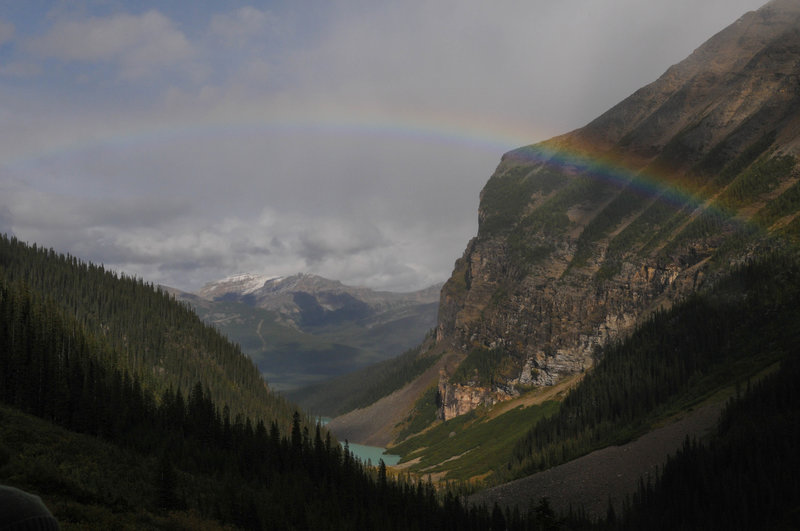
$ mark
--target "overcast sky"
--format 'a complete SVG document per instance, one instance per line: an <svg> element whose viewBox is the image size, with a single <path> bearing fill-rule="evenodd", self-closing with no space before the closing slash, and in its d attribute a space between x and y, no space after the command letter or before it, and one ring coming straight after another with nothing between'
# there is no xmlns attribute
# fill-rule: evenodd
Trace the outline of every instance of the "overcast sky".
<svg viewBox="0 0 800 531"><path fill-rule="evenodd" d="M417 289L445 279L477 228L478 194L505 151L580 127L666 70L762 0L623 0L431 1L336 0L268 2L166 1L0 1L0 231L154 282L189 290L240 271L279 276L308 271L351 284L398 291Z"/></svg>

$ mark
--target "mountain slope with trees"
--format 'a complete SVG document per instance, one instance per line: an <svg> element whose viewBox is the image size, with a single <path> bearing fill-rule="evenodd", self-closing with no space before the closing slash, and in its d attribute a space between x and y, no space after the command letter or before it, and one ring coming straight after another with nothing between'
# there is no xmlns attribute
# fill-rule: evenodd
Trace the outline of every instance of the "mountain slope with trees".
<svg viewBox="0 0 800 531"><path fill-rule="evenodd" d="M568 461L595 449L624 442L650 428L649 423L665 413L679 409L681 401L688 405L721 387L740 383L771 364L795 356L800 338L800 269L796 255L780 255L746 265L721 281L710 291L692 295L669 310L654 314L625 340L605 348L597 365L563 401L557 415L536 424L517 444L513 451L510 469L518 475L524 475Z"/></svg>
<svg viewBox="0 0 800 531"><path fill-rule="evenodd" d="M80 329L90 343L95 344L96 363L106 370L116 370L138 381L141 386L159 396L168 389L188 393L199 382L216 403L228 406L234 416L239 414L255 419L278 420L281 426L289 426L294 407L269 389L252 361L214 328L203 323L186 304L179 303L166 293L143 281L106 270L102 267L7 237L3 235L0 239L0 279L45 305L44 313L47 319L69 319L69 327Z"/></svg>

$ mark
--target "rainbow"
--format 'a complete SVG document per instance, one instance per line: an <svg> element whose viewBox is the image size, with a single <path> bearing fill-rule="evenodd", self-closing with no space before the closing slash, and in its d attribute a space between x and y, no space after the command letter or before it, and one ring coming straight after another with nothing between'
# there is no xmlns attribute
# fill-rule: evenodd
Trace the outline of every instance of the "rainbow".
<svg viewBox="0 0 800 531"><path fill-rule="evenodd" d="M274 112L263 109L252 111L219 107L203 114L178 112L162 120L147 116L138 121L117 126L86 127L75 135L63 135L0 158L0 165L10 168L23 169L43 161L79 156L86 153L144 148L205 140L230 139L276 135L313 135L395 139L437 145L447 145L486 152L488 156L504 155L530 164L542 164L589 176L681 208L700 209L711 212L717 207L698 190L676 185L674 175L650 168L633 168L620 157L615 158L599 150L566 148L552 141L529 144L531 138L544 138L551 133L488 116L439 112L422 112L416 109L346 108L332 107L306 110L302 112Z"/></svg>
<svg viewBox="0 0 800 531"><path fill-rule="evenodd" d="M706 194L701 186L693 186L684 179L682 183L676 184L684 175L656 168L652 165L647 165L642 168L633 168L625 162L622 157L611 154L606 149L602 156L594 155L602 150L565 148L562 143L549 141L519 148L506 154L504 158L526 164L547 166L572 174L577 174L608 183L622 190L626 190L642 197L666 203L677 211L683 210L691 215L701 214L724 220L737 230L754 231L764 234L769 233L769 227L758 226L757 221L738 216L723 207Z"/></svg>
<svg viewBox="0 0 800 531"><path fill-rule="evenodd" d="M147 118L119 125L78 126L65 133L1 156L0 163L7 167L24 167L43 160L76 156L93 151L134 149L204 140L229 139L276 135L294 135L347 136L370 138L384 138L477 149L492 154L499 154L529 142L530 138L545 138L547 132L479 115L464 115L396 109L390 110L341 109L331 110L324 109L318 112L305 111L301 113L259 111L251 112L216 110L201 116L177 116L167 120Z"/></svg>

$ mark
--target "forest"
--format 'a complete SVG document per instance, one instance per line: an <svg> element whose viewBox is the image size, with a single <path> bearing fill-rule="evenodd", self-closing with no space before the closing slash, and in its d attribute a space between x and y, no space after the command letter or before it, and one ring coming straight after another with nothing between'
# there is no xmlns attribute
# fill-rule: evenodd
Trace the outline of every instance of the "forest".
<svg viewBox="0 0 800 531"><path fill-rule="evenodd" d="M175 521L254 529L491 529L491 519L507 521L502 511L465 506L459 498L419 479L390 476L382 462L372 466L360 462L319 426L310 426L304 415L294 410L287 430L282 428L279 415L251 417L215 400L212 391L198 379L190 386L165 384L163 392L142 381L116 350L123 343L136 353L149 350L133 340L141 337L158 360L163 339L142 335L129 337L92 333L93 324L107 322L107 312L81 318L86 306L101 298L118 320L135 319L146 330L155 330L174 313L190 311L139 280L115 277L94 266L5 238L0 273L0 400L5 406L0 415L0 481L31 490L54 503L54 514L66 527L85 525L100 528L176 525ZM97 449L90 461L76 461L62 448L73 440L72 432L99 441L80 444ZM68 291L85 294L73 306L55 300L50 287L54 280ZM48 421L19 432L15 426L28 426L31 421L19 418L20 412ZM113 294L127 289L148 295L119 300ZM527 520L508 512L508 521L535 525L536 517ZM45 272L51 265L65 273L46 280ZM99 475L94 462L117 461ZM96 287L81 276L93 274L104 282ZM134 306L126 317L125 304ZM180 323L172 333L181 336ZM112 476L118 468L124 477ZM53 441L43 448L40 440ZM169 302L147 306L165 299Z"/></svg>
<svg viewBox="0 0 800 531"><path fill-rule="evenodd" d="M580 530L717 530L756 530L797 529L800 525L800 483L796 480L800 469L800 455L796 450L800 441L800 396L797 385L800 374L800 358L794 353L782 361L778 370L751 384L739 389L723 411L716 431L709 440L686 439L682 447L674 456L670 456L653 481L640 480L638 490L625 501L619 515L610 504L606 516L598 521L590 521L578 512L556 519L554 528Z"/></svg>
<svg viewBox="0 0 800 531"><path fill-rule="evenodd" d="M784 361L779 371L752 385L728 405L721 418L716 437L709 442L686 440L682 449L665 464L658 479L653 483L642 483L619 519L613 513L607 518L616 528L629 530L642 529L796 529L800 524L800 483L796 480L800 467L800 455L797 451L800 440L800 394L796 385L800 374L800 361L795 354Z"/></svg>
<svg viewBox="0 0 800 531"><path fill-rule="evenodd" d="M545 498L518 508L471 506L453 492L435 487L427 478L394 473L381 462L373 466L358 461L327 432L294 409L287 420L281 415L288 403L250 416L241 402L236 410L209 387L222 378L155 382L154 374L126 360L127 351L158 360L186 333L176 316L184 316L189 328L207 334L221 350L236 353L237 349L194 318L189 310L152 286L10 239L3 239L0 279L0 481L39 493L67 529L85 525L123 527L290 529L705 529L717 527L748 529L798 525L800 514L796 478L800 467L795 450L800 440L797 346L800 342L800 264L794 254L780 253L744 264L710 290L654 315L631 336L598 352L598 364L550 416L538 421L515 446L506 469L509 478L547 468L606 445L630 440L646 430L654 417L700 400L712 389L739 383L712 439L687 443L663 468L656 480L641 486L617 515L612 509L602 521L590 522L577 509L569 515L555 515ZM145 333L111 331L108 323L129 321L161 337L145 337ZM771 366L771 373L755 381L752 376Z"/></svg>
<svg viewBox="0 0 800 531"><path fill-rule="evenodd" d="M187 391L198 381L202 381L217 403L228 405L233 413L256 418L277 418L284 429L289 426L294 408L281 397L269 390L255 365L242 351L214 328L203 323L188 305L176 302L174 298L161 289L143 281L76 258L0 235L0 274L6 282L20 286L47 305L42 311L46 320L62 314L76 320L70 326L80 326L89 338L103 347L97 350L98 362L136 377L142 386L159 395L170 387Z"/></svg>

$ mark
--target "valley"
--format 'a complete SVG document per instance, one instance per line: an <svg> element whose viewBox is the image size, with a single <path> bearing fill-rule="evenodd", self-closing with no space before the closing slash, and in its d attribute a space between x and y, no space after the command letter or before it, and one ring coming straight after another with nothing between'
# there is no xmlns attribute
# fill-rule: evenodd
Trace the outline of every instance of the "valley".
<svg viewBox="0 0 800 531"><path fill-rule="evenodd" d="M395 357L419 344L427 332L435 326L439 285L409 293L378 292L364 288L345 286L339 282L304 273L284 278L242 274L209 283L195 294L164 288L177 298L190 304L202 319L236 341L256 364L273 389L286 392L296 400L302 400L302 394L293 394L297 389Z"/></svg>
<svg viewBox="0 0 800 531"><path fill-rule="evenodd" d="M793 84L799 7L790 1L775 1L721 32L688 58L584 128L543 143L507 153L481 194L479 229L442 290L436 336L425 343L422 351L436 352L437 364L401 390L333 420L331 428L359 439L378 441L403 457L397 468L470 490L527 476L540 478L590 466L588 474L573 473L571 481L595 485L599 491L553 490L558 510L565 511L571 501L591 502L590 516L605 517L608 497L596 498L603 489L634 496L640 476L680 450L686 436L710 439L725 401L715 397L728 396L789 353L799 325L793 310L764 298L764 311L783 325L737 310L738 304L752 304L757 273L747 281L730 278L780 249L797 249L798 168L797 87ZM626 393L623 402L615 403L614 428L599 423L583 432L563 423L555 432L514 430L535 425L561 409L561 420L580 394L598 397L613 394L609 389ZM625 379L646 369L643 360L663 351L713 353L706 364L682 373L683 385L664 387L650 377L628 388ZM593 483L595 464L618 451L622 457L643 451L625 472L625 487ZM548 487L532 488L532 483L512 483L472 498L490 503L503 499L522 503L548 496ZM648 334L659 341L638 352L635 364L609 369L609 350L624 350ZM623 413L647 385L651 387L641 413ZM757 86L764 71L775 72L773 90ZM730 312L729 324L708 319L717 311ZM591 416L596 403L581 405L575 414ZM543 392L559 398L544 412ZM709 335L723 342L704 352ZM556 389L576 383L570 398ZM715 64L713 77L704 70L710 61ZM575 383L586 373L592 382ZM751 338L773 338L764 345ZM537 441L560 440L552 446Z"/></svg>
<svg viewBox="0 0 800 531"><path fill-rule="evenodd" d="M208 283L195 293L157 285L7 234L0 235L0 481L38 493L65 528L270 529L468 529L483 530L792 529L800 527L800 392L800 37L800 0L773 0L722 30L660 76L579 129L505 153L480 193L476 231L445 283L406 293L373 290L306 273L283 276L238 274ZM331 250L307 235L305 251L318 258ZM367 228L364 237L379 247L384 241Z"/></svg>

